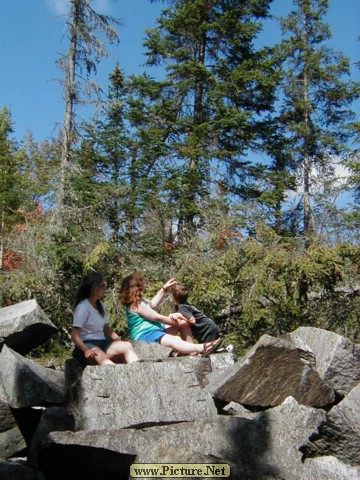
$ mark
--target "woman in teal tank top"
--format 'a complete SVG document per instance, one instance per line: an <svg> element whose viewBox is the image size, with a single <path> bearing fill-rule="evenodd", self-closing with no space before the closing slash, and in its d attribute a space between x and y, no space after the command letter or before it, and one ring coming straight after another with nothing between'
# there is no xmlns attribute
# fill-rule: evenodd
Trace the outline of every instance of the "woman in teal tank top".
<svg viewBox="0 0 360 480"><path fill-rule="evenodd" d="M220 339L205 343L195 344L192 341L190 325L187 320L178 313L173 313L168 316L159 314L155 309L160 303L164 296L165 292L177 283L174 278L167 281L151 300L143 299L145 288L144 278L141 273L135 272L124 279L121 286L120 293L120 300L126 307L126 317L128 324L131 339L152 342L157 342L172 349L184 354L198 354L203 356L207 356L214 352L221 343Z"/></svg>

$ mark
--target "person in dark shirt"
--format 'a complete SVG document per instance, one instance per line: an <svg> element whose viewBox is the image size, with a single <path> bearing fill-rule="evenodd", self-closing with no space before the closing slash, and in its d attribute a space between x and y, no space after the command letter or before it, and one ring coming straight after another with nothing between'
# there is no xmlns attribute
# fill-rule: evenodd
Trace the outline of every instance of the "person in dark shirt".
<svg viewBox="0 0 360 480"><path fill-rule="evenodd" d="M208 342L219 339L219 331L217 326L214 321L207 316L193 305L187 303L189 291L184 285L175 284L171 289L174 305L174 312L179 312L182 316L186 318L191 327L191 332L194 338L200 343Z"/></svg>

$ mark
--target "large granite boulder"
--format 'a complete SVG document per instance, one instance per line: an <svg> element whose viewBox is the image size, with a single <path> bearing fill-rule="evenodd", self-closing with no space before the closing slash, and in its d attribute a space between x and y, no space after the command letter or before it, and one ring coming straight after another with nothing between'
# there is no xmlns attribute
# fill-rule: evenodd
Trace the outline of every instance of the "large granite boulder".
<svg viewBox="0 0 360 480"><path fill-rule="evenodd" d="M209 393L200 387L199 383L193 371L173 362L146 362L121 365L87 366L78 380L70 386L66 406L74 416L76 424L76 430L109 430L134 426L160 424L184 421L191 421L197 418L212 417L217 413L214 403Z"/></svg>
<svg viewBox="0 0 360 480"><path fill-rule="evenodd" d="M108 450L123 456L117 458L123 469L128 461L128 467L134 462L161 463L170 458L181 459L174 452L185 449L195 459L205 458L205 463L228 463L231 467L233 478L285 478L289 480L299 480L303 468L302 455L299 448L325 418L325 412L298 404L294 399L289 398L280 406L258 414L257 418L253 420L242 418L218 415L213 418L160 426L137 429L130 428L108 431L51 432L38 451L39 464L43 470L42 462L46 462L50 455L53 460L77 447L77 451L81 453L81 448L90 456L90 450L99 451ZM55 460L55 469L59 460Z"/></svg>
<svg viewBox="0 0 360 480"><path fill-rule="evenodd" d="M326 420L320 425L318 433L311 436L309 442L302 448L306 457L333 456L350 465L356 466L360 466L360 382L340 403L336 405L327 413Z"/></svg>
<svg viewBox="0 0 360 480"><path fill-rule="evenodd" d="M58 330L37 303L36 300L29 300L6 307L0 309L0 335L4 340L6 345L20 354L25 355L33 349L41 345L57 332Z"/></svg>
<svg viewBox="0 0 360 480"><path fill-rule="evenodd" d="M316 360L316 369L322 379L327 383L332 386L336 393L342 396L346 395L354 386L360 382L360 345L355 344L344 337L333 332L313 327L300 327L288 335L295 345L306 344L311 351L315 354Z"/></svg>
<svg viewBox="0 0 360 480"><path fill-rule="evenodd" d="M309 406L322 407L331 404L334 400L334 393L331 387L322 380L309 361L309 352L298 348L288 341L267 335L263 335L250 351L240 360L232 366L213 372L206 377L209 383L206 387L215 399L225 402L233 402L256 407L269 407L279 405L289 396L294 397L298 402Z"/></svg>
<svg viewBox="0 0 360 480"><path fill-rule="evenodd" d="M65 373L43 367L23 357L5 345L0 355L0 454L9 461L0 463L0 477L6 480L28 478L54 480L74 477L75 469L81 469L81 477L128 480L131 465L135 463L202 463L209 467L205 479L219 478L211 465L228 465L231 470L229 479L274 480L340 479L355 480L359 475L359 384L346 393L351 382L342 385L335 370L347 367L350 348L342 348L343 360L339 361L339 341L335 341L329 355L321 358L304 333L298 332L279 338L264 335L240 362L228 354L214 354L207 358L195 356L172 356L169 349L157 344L133 342L142 363L98 366L87 366L70 358L65 364ZM23 447L26 443L28 461L10 461L8 455L18 454L16 440L11 436L15 428ZM334 390L321 376L331 379L338 394L335 399ZM326 339L317 329L314 334ZM320 365L329 365L323 371Z"/></svg>
<svg viewBox="0 0 360 480"><path fill-rule="evenodd" d="M4 346L0 354L0 380L2 384L8 404L14 408L21 408L35 406L45 406L63 403L65 392L65 383L64 374L58 371L43 367L33 361L23 357L6 346Z"/></svg>

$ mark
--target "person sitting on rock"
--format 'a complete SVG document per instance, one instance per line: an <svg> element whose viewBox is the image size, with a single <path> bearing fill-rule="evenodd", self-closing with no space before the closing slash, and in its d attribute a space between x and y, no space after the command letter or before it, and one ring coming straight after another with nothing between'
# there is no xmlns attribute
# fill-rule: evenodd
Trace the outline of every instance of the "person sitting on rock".
<svg viewBox="0 0 360 480"><path fill-rule="evenodd" d="M219 338L219 331L217 326L213 320L208 317L201 311L194 306L188 303L188 298L189 292L188 288L182 285L176 284L171 289L172 296L174 303L174 312L178 312L187 319L191 327L192 336L200 343L212 341Z"/></svg>
<svg viewBox="0 0 360 480"><path fill-rule="evenodd" d="M178 313L174 313L167 316L159 314L155 309L160 303L164 296L165 292L178 283L174 278L167 281L151 300L142 297L146 288L143 275L139 272L135 272L124 279L121 286L120 293L120 300L126 307L126 316L131 340L140 340L148 342L157 342L178 352L184 354L198 354L202 356L207 356L214 352L220 344L221 340L217 339L213 341L195 344L184 339L190 337L190 327L188 322ZM179 332L181 336L177 336Z"/></svg>
<svg viewBox="0 0 360 480"><path fill-rule="evenodd" d="M93 272L83 278L76 294L74 305L73 322L71 334L71 338L74 344L72 355L79 360L89 364L95 365L114 364L116 359L123 357L126 363L131 363L139 360L137 355L131 343L123 340L115 333L109 325L104 306L101 300L104 296L106 291L106 285L103 277L100 273Z"/></svg>

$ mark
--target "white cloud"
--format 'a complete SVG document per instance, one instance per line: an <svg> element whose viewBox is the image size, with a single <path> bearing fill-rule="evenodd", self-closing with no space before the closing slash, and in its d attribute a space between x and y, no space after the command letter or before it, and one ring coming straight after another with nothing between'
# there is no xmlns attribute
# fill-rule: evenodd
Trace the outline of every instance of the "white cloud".
<svg viewBox="0 0 360 480"><path fill-rule="evenodd" d="M46 0L47 5L51 12L57 16L67 15L70 9L70 0Z"/></svg>
<svg viewBox="0 0 360 480"><path fill-rule="evenodd" d="M333 173L328 176L324 176L324 172L313 167L311 170L311 184L310 191L314 194L323 192L325 187L325 181L332 180L332 186L334 190L339 189L342 187L346 187L350 172L348 168L341 163L341 158L337 157L333 157L332 160ZM298 203L304 194L304 187L301 180L299 181L297 191L287 191L286 200L288 202ZM301 168L299 171L299 178L302 179Z"/></svg>
<svg viewBox="0 0 360 480"><path fill-rule="evenodd" d="M46 0L47 5L54 15L60 16L68 14L70 10L71 4L71 0ZM94 10L100 13L105 14L109 14L111 9L109 0L93 0L93 5Z"/></svg>
<svg viewBox="0 0 360 480"><path fill-rule="evenodd" d="M346 183L346 182L350 175L350 172L348 168L343 165L339 163L336 163L335 166L334 178L336 179L336 183L339 185Z"/></svg>

